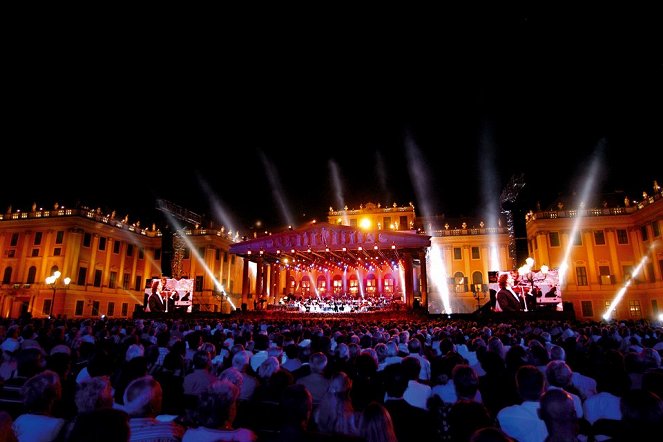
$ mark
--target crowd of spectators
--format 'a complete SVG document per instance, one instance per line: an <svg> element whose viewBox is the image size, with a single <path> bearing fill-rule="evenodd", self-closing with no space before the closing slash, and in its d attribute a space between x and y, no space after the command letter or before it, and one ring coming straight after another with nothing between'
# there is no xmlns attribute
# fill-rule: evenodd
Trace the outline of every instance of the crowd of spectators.
<svg viewBox="0 0 663 442"><path fill-rule="evenodd" d="M645 439L663 431L663 328L644 321L586 323L564 320L519 321L434 319L410 316L269 316L239 314L216 319L185 318L120 320L106 319L65 320L33 319L0 321L0 441L256 441L287 441L332 440L378 442L439 441L613 441Z"/></svg>

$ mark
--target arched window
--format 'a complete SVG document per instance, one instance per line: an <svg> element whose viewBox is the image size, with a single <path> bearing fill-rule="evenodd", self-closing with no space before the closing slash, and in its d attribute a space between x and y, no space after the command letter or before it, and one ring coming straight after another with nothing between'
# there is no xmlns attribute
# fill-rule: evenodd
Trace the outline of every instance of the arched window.
<svg viewBox="0 0 663 442"><path fill-rule="evenodd" d="M29 269L26 283L31 284L35 282L36 273L37 269L35 266L31 266Z"/></svg>
<svg viewBox="0 0 663 442"><path fill-rule="evenodd" d="M483 276L481 272L479 271L474 271L472 275L472 283L475 284L483 284Z"/></svg>
<svg viewBox="0 0 663 442"><path fill-rule="evenodd" d="M383 291L385 295L393 295L394 291L394 279L392 275L390 274L386 274L383 279Z"/></svg>
<svg viewBox="0 0 663 442"><path fill-rule="evenodd" d="M296 283L295 278L291 276L288 281L287 285L287 289L288 295L294 294L296 289Z"/></svg>
<svg viewBox="0 0 663 442"><path fill-rule="evenodd" d="M343 292L343 285L342 276L340 275L334 275L333 278L332 282L333 286L333 294L335 295L342 294Z"/></svg>
<svg viewBox="0 0 663 442"><path fill-rule="evenodd" d="M12 267L6 267L4 273L2 281L2 284L10 284L11 281Z"/></svg>
<svg viewBox="0 0 663 442"><path fill-rule="evenodd" d="M349 293L352 295L357 295L359 292L359 282L357 277L355 274L351 274L349 278Z"/></svg>
<svg viewBox="0 0 663 442"><path fill-rule="evenodd" d="M327 288L327 283L326 276L324 275L319 275L317 278L317 285L316 283L317 289L319 294L322 295L326 294Z"/></svg>
<svg viewBox="0 0 663 442"><path fill-rule="evenodd" d="M50 275L49 276L54 274L57 271L59 271L59 267L57 265L53 265L55 266L52 266Z"/></svg>
<svg viewBox="0 0 663 442"><path fill-rule="evenodd" d="M468 282L467 280L462 272L456 272L454 275L454 285L455 283L454 291L457 293L463 293L468 291L467 284L468 286Z"/></svg>
<svg viewBox="0 0 663 442"><path fill-rule="evenodd" d="M306 275L302 277L301 281L301 285L300 287L302 296L310 296L311 284L310 279L308 275Z"/></svg>
<svg viewBox="0 0 663 442"><path fill-rule="evenodd" d="M367 275L366 282L366 294L370 296L375 296L377 289L377 281L375 275L371 273Z"/></svg>

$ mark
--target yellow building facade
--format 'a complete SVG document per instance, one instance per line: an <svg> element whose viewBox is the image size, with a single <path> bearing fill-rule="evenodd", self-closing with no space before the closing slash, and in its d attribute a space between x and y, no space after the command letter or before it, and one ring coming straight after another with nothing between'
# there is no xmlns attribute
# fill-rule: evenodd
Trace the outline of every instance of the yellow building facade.
<svg viewBox="0 0 663 442"><path fill-rule="evenodd" d="M610 207L604 202L604 207L591 209L567 209L560 203L555 210L531 212L526 216L526 228L529 254L537 263L546 264L552 268L566 268L561 286L564 301L572 303L577 318L598 320L608 313L607 317L618 319L656 319L660 313L663 300L663 239L661 235L663 215L663 193L659 189L651 196L644 194L642 202L632 203L627 199L618 207Z"/></svg>
<svg viewBox="0 0 663 442"><path fill-rule="evenodd" d="M161 276L162 234L154 227L146 228L101 213L100 209L78 208L64 208L56 206L52 211L34 208L28 212L10 211L0 215L0 316L4 318L16 318L29 313L34 317L59 316L74 317L130 317L144 306L145 289L150 280ZM233 237L223 230L195 229L177 232L185 241L184 253L179 262L182 272L180 276L194 279L194 309L198 311L228 311L241 300L242 259L227 253ZM226 297L222 295L219 284L223 285Z"/></svg>

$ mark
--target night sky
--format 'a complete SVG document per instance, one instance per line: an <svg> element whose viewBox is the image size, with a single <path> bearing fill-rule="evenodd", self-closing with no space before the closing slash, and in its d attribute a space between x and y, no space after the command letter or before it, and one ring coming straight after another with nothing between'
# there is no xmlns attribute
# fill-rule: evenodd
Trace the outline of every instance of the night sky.
<svg viewBox="0 0 663 442"><path fill-rule="evenodd" d="M552 204L558 195L581 191L593 153L602 152L597 187L603 193L622 189L635 199L657 179L662 186L663 70L660 28L651 11L600 10L530 10L520 5L477 11L450 11L391 19L357 15L332 25L314 22L255 20L240 16L241 32L225 28L207 35L178 33L158 39L154 35L136 39L108 35L90 40L73 34L39 41L11 54L6 69L12 79L5 84L4 154L0 207L28 210L34 201L40 206L83 204L147 223L161 219L154 199L162 198L222 222L210 203L211 195L239 229L245 230L259 220L267 230L324 217L330 205L340 209L329 162L336 164L345 204L352 209L367 202L408 204L451 217L479 215L494 200L512 175L523 173L525 185L515 205L521 211ZM425 178L426 197L419 194L413 180Z"/></svg>

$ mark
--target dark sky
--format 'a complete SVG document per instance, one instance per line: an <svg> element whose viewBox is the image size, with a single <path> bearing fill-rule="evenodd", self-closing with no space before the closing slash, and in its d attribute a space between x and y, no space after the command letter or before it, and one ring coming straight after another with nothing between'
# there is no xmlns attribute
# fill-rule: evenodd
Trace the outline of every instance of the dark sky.
<svg viewBox="0 0 663 442"><path fill-rule="evenodd" d="M524 173L525 186L516 204L523 210L552 203L557 195L580 190L593 152L601 145L600 191L625 190L635 198L656 179L662 184L663 72L660 26L651 10L533 10L517 5L476 11L443 11L398 17L354 16L328 22L225 17L220 28L188 33L178 29L131 37L116 28L87 38L73 32L21 44L6 60L4 139L3 179L0 207L29 209L33 201L44 207L78 202L149 222L160 219L154 199L163 198L215 219L209 196L213 194L239 226L248 227L260 219L268 229L287 224L283 206L296 222L324 217L329 206L338 208L329 161L339 166L345 204L354 208L365 202L425 205L411 177L428 177L426 199L433 212L454 216L478 214L514 174ZM415 148L423 162L409 164L408 146ZM487 171L493 174L486 182L481 176Z"/></svg>

